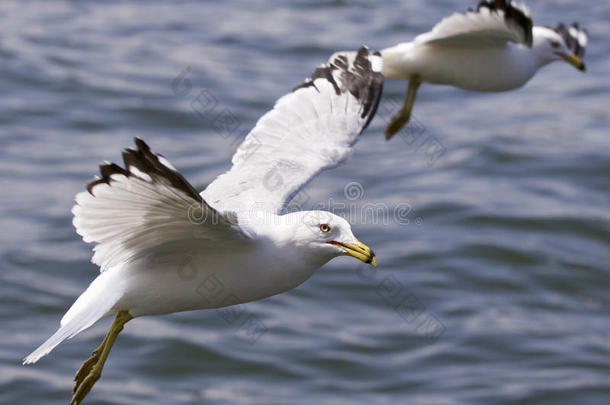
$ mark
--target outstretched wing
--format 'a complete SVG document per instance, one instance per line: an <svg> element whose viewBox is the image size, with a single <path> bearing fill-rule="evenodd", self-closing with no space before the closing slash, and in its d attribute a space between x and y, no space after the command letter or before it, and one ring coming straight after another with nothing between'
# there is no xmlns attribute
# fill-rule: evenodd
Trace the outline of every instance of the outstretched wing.
<svg viewBox="0 0 610 405"><path fill-rule="evenodd" d="M414 42L418 44L449 46L496 46L511 42L525 45L531 48L533 39L532 29L533 25L530 13L524 4L514 3L509 0L482 0L476 10L470 10L464 14L456 13L444 19L429 32L416 37Z"/></svg>
<svg viewBox="0 0 610 405"><path fill-rule="evenodd" d="M96 242L92 262L100 266L102 272L119 263L129 261L153 251L159 254L165 247L182 245L201 239L216 239L240 233L231 227L236 223L228 216L223 216L207 204L198 193L164 157L153 153L145 142L136 137L136 149L126 149L123 154L125 169L113 163L106 163L100 166L101 177L91 182L86 191L78 194L72 211L74 215L73 224L85 242Z"/></svg>
<svg viewBox="0 0 610 405"><path fill-rule="evenodd" d="M348 157L359 135L367 126L375 114L383 86L382 63L381 55L362 46L357 53L334 55L329 64L317 68L310 78L277 101L273 109L260 118L255 127L247 136L233 157L232 168L209 185L202 195L210 204L220 211L228 210L242 213L263 210L280 214L293 196L322 170L337 166Z"/></svg>

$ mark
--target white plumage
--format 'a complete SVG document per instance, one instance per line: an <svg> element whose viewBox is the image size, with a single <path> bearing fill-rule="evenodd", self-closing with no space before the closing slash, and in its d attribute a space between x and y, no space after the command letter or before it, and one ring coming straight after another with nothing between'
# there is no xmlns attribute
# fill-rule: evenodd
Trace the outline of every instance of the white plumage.
<svg viewBox="0 0 610 405"><path fill-rule="evenodd" d="M173 176L178 179L174 168L163 163L158 156L154 155L143 141L137 139L138 150L126 150L123 154L127 169L122 169L118 165L107 163L101 167L104 178L91 183L87 191L77 194L72 212L74 216L73 223L78 234L82 236L85 242L95 243L92 262L100 266L101 273L122 263L136 260L153 248L157 255L168 243L187 242L193 237L193 227L192 218L183 214L193 207L206 210L201 216L212 218L214 211L203 201L195 190L185 181L181 184L173 184L167 179ZM199 237L206 238L217 238L219 232L227 232L224 226L213 226ZM146 159L156 160L155 165L147 164ZM225 219L219 217L223 224Z"/></svg>
<svg viewBox="0 0 610 405"><path fill-rule="evenodd" d="M476 9L463 13L455 13L439 22L431 31L417 36L413 41L401 43L382 50L385 77L409 80L403 107L387 126L386 137L390 138L408 122L419 84L424 83L451 85L472 91L497 92L518 88L527 83L541 67L558 60L564 60L581 70L586 70L582 59L587 40L586 32L580 29L576 23L568 29L561 23L555 29L533 25L530 13L526 6L506 0L482 0Z"/></svg>
<svg viewBox="0 0 610 405"><path fill-rule="evenodd" d="M311 78L277 101L275 107L261 118L234 155L232 169L219 177L200 194L190 185L164 157L153 153L145 142L136 138L136 149L127 149L123 154L125 169L111 162L101 165L101 177L89 184L88 190L77 195L73 211L76 230L86 242L95 243L92 261L100 266L101 273L76 301L63 318L59 330L25 359L23 363L33 363L51 351L57 344L87 328L106 313L116 313L115 322L103 344L77 374L73 403L79 403L99 376L107 351L123 324L133 317L226 306L259 299L294 288L312 275L315 270L334 257L347 254L374 265L376 260L373 252L355 238L348 223L344 219L325 211L284 212L284 208L294 194L322 170L338 165L346 159L358 137L375 114L383 83L381 55L362 48L350 58L340 56L315 71ZM223 294L215 294L207 288L212 282L223 286Z"/></svg>
<svg viewBox="0 0 610 405"><path fill-rule="evenodd" d="M331 69L324 67L318 68L309 80L278 100L273 109L260 118L255 127L248 135L232 159L233 166L230 171L220 176L202 192L202 197L212 205L221 209L237 212L255 209L280 214L292 197L320 171L340 164L348 157L357 138L373 116L381 88L381 74L374 78L380 84L371 90L368 83L359 83L354 90L367 93L346 96L347 89L335 86L345 86L347 71L357 76L366 75L368 71L381 73L382 63L381 56L372 55L367 59L363 59L361 49L359 57L353 54L348 58L341 55L332 59Z"/></svg>
<svg viewBox="0 0 610 405"><path fill-rule="evenodd" d="M532 40L530 12L525 5L507 2L505 6L496 7L492 2L482 1L476 11L470 10L466 13L457 13L445 18L435 25L431 31L420 35L415 38L414 42L418 44L451 44L469 46L473 46L473 41L494 46L501 45L509 41L524 44L528 46L532 46ZM507 18L507 10L509 10L509 18Z"/></svg>

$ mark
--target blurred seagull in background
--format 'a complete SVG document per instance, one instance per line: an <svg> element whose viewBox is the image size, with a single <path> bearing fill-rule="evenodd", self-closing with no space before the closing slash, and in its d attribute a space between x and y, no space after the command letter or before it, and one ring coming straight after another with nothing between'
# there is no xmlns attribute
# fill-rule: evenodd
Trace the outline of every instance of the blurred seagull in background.
<svg viewBox="0 0 610 405"><path fill-rule="evenodd" d="M583 59L588 34L575 23L570 27L560 24L555 28L533 26L529 10L522 4L513 3L509 0L485 0L480 2L476 10L470 10L464 14L456 13L444 19L429 32L419 35L411 42L402 43L382 50L385 77L409 80L402 108L391 120L386 129L385 135L388 140L409 121L418 88L422 82L451 85L468 90L486 92L501 92L521 87L529 81L541 67L555 61L565 61L582 71L586 71Z"/></svg>
<svg viewBox="0 0 610 405"><path fill-rule="evenodd" d="M136 139L136 149L128 149L123 152L124 168L110 162L100 166L101 177L88 184L87 191L78 194L73 211L76 230L86 242L96 243L92 262L100 266L101 273L65 314L56 333L24 359L24 364L36 362L63 341L76 335L108 313L116 316L102 343L76 373L71 404L79 404L99 378L113 343L126 322L136 317L227 306L257 300L292 289L304 282L319 268L334 257L348 255L375 266L376 258L372 250L355 237L347 221L327 211L305 211L285 213L285 208L295 194L321 171L339 165L348 157L354 145L375 114L383 84L381 55L362 47L356 54L332 58L330 64L317 68L311 77L275 103L275 107L260 119L233 156L231 169L219 177L199 194L163 156L153 153L144 141ZM205 287L210 284L223 285L225 294L209 293ZM189 269L189 278L180 271L186 264Z"/></svg>

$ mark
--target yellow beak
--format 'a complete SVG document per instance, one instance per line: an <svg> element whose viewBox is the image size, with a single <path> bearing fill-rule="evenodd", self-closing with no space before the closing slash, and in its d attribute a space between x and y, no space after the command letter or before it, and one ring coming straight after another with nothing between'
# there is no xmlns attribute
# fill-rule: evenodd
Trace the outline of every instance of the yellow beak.
<svg viewBox="0 0 610 405"><path fill-rule="evenodd" d="M562 58L567 62L583 72L586 71L586 67L582 59L581 58L577 56L572 54L567 55L565 54L561 54Z"/></svg>
<svg viewBox="0 0 610 405"><path fill-rule="evenodd" d="M356 244L350 244L338 242L328 242L339 247L343 249L347 255L354 257L364 262L373 266L377 265L376 257L374 253L368 246L358 240Z"/></svg>

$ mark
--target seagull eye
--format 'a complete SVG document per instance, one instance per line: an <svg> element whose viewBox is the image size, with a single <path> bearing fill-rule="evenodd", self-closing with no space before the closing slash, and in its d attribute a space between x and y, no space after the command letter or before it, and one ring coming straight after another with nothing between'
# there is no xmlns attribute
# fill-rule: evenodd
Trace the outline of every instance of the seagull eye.
<svg viewBox="0 0 610 405"><path fill-rule="evenodd" d="M319 225L319 228L321 232L326 233L330 231L331 229L331 228L328 224L324 223Z"/></svg>
<svg viewBox="0 0 610 405"><path fill-rule="evenodd" d="M551 45L554 48L558 48L560 45L561 44L557 41L553 41L552 40Z"/></svg>

